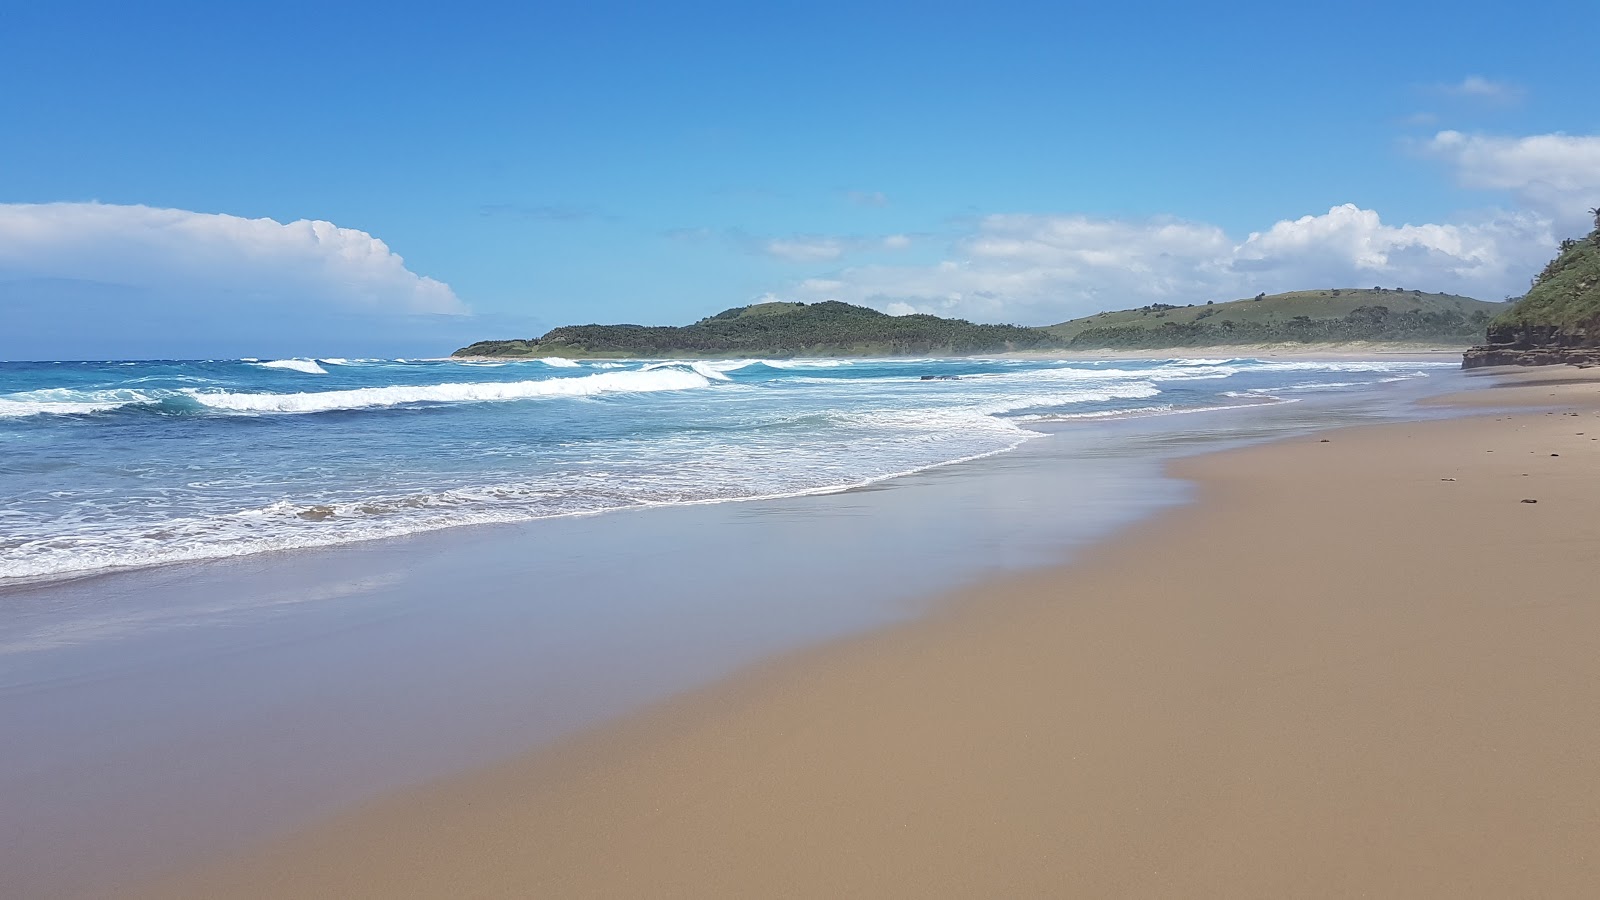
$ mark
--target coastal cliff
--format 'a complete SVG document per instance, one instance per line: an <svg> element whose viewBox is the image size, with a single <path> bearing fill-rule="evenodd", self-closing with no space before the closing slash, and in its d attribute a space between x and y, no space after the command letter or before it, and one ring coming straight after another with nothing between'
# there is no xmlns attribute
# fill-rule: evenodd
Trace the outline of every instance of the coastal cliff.
<svg viewBox="0 0 1600 900"><path fill-rule="evenodd" d="M1549 365L1553 364L1600 365L1600 209L1594 209L1596 228L1582 240L1563 240L1558 253L1537 277L1527 295L1488 325L1485 344L1468 350L1463 359L1463 368L1510 365Z"/></svg>

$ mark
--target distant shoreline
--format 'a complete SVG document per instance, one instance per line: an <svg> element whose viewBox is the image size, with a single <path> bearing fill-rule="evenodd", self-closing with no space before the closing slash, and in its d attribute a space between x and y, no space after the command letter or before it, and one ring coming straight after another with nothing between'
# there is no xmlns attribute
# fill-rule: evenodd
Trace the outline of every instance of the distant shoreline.
<svg viewBox="0 0 1600 900"><path fill-rule="evenodd" d="M784 359L1005 359L1056 359L1071 360L1105 358L1152 359L1179 358L1245 357L1351 358L1377 354L1434 358L1440 355L1463 354L1470 345L1447 345L1373 342L1365 343L1220 345L1216 346L1124 349L1024 350L969 354L910 354L899 356L868 355L852 356L826 354L806 355L743 353L689 354L631 357L613 355L570 355L558 353L521 356L455 355L436 358L440 361L475 362L504 362L535 361L549 357L576 361L669 360L719 360L761 358Z"/></svg>

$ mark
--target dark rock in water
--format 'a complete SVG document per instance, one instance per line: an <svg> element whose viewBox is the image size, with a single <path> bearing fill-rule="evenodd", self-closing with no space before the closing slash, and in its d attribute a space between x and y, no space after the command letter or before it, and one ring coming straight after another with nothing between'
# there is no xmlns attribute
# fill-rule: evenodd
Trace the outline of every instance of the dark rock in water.
<svg viewBox="0 0 1600 900"><path fill-rule="evenodd" d="M919 379L923 381L956 380L960 380L960 376L952 375L922 375Z"/></svg>
<svg viewBox="0 0 1600 900"><path fill-rule="evenodd" d="M1526 504L1536 504L1538 501L1535 499L1524 499L1519 502Z"/></svg>

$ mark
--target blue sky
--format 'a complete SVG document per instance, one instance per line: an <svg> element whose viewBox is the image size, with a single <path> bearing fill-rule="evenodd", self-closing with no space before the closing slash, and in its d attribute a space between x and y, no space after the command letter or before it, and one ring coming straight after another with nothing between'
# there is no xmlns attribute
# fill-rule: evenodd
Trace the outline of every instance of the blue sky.
<svg viewBox="0 0 1600 900"><path fill-rule="evenodd" d="M1050 4L571 5L526 8L456 5L413 12L379 4L60 4L10 8L0 29L0 315L0 358L442 354L472 338L533 335L565 322L681 323L757 299L826 299L1032 325L1149 301L1196 302L1306 287L1373 284L1457 291L1493 299L1521 291L1560 237L1579 232L1600 195L1600 105L1592 100L1592 36L1555 15L1501 4L1152 4L1096 7Z"/></svg>

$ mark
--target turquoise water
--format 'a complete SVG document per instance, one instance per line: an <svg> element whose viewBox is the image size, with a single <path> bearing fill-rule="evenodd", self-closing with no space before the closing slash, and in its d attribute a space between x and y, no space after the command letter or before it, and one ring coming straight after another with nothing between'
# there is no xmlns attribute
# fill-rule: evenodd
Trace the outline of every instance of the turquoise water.
<svg viewBox="0 0 1600 900"><path fill-rule="evenodd" d="M337 545L472 524L510 522L675 504L718 502L835 491L1010 450L1035 437L1042 423L1291 402L1314 393L1347 392L1455 367L1453 362L1208 359L1084 361L1000 360L748 360L697 362L532 360L509 362L299 359L202 361L0 363L0 584L167 563Z"/></svg>

